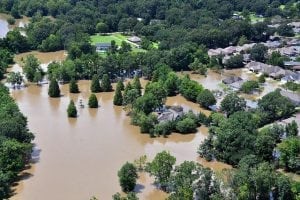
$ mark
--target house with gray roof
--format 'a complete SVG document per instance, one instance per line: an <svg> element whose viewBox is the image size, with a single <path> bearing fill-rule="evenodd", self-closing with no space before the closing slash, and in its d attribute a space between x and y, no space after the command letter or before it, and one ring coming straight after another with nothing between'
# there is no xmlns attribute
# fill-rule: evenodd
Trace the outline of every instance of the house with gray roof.
<svg viewBox="0 0 300 200"><path fill-rule="evenodd" d="M222 80L223 83L227 85L231 84L235 82L237 82L243 80L241 77L236 76L232 76L227 78L226 78Z"/></svg>
<svg viewBox="0 0 300 200"><path fill-rule="evenodd" d="M136 36L133 36L127 39L127 40L133 43L138 44L141 42L141 38L140 38Z"/></svg>
<svg viewBox="0 0 300 200"><path fill-rule="evenodd" d="M286 90L281 90L280 93L281 95L286 97L296 106L300 106L300 94L297 92L293 92Z"/></svg>

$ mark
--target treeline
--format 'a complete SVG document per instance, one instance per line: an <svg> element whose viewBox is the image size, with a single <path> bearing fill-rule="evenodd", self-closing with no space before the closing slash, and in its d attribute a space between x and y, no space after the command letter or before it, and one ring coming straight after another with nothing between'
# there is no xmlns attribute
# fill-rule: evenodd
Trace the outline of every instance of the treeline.
<svg viewBox="0 0 300 200"><path fill-rule="evenodd" d="M284 17L299 17L299 4L293 5L294 1L271 1L267 0L253 1L222 1L218 0L210 1L159 1L155 0L147 1L92 1L94 0L86 1L53 0L49 1L42 0L36 1L28 0L18 1L0 1L0 8L16 17L23 15L33 17L27 29L28 42L32 49L39 49L43 51L51 51L70 48L74 42L80 43L89 39L89 35L99 32L113 32L117 31L128 32L134 32L139 35L144 36L151 40L160 42L159 49L169 50L173 48L192 43L198 45L202 44L209 48L218 47L223 47L233 44L237 44L238 40L243 36L249 40L258 41L265 41L271 32L266 23L251 24L248 19L250 11L267 16L271 16L280 15ZM238 20L230 19L235 11L241 11L247 20ZM278 7L282 4L287 4L283 10ZM43 16L52 16L53 18Z"/></svg>
<svg viewBox="0 0 300 200"><path fill-rule="evenodd" d="M138 171L142 171L147 172L154 177L154 184L160 189L168 193L168 200L176 200L180 199L189 200L197 199L212 200L220 199L227 200L237 199L246 200L263 200L271 198L276 199L285 199L291 200L299 198L299 183L293 182L287 177L274 170L273 166L266 162L261 162L255 157L251 155L245 157L240 161L237 169L227 169L220 172L216 173L209 169L204 167L198 163L190 161L185 161L180 164L175 166L176 160L169 152L164 151L157 154L152 161L147 162L147 158L143 156L132 163L128 163L124 164L118 173L120 185L123 191L128 193L127 197L123 197L118 193L112 196L114 200L134 200L138 199L133 191L135 187L138 176Z"/></svg>
<svg viewBox="0 0 300 200"><path fill-rule="evenodd" d="M20 111L14 100L10 97L9 92L4 85L0 84L0 199L5 199L9 197L11 193L10 186L17 180L18 174L23 169L30 158L32 147L31 142L33 138L33 134L28 130L27 125L27 120Z"/></svg>

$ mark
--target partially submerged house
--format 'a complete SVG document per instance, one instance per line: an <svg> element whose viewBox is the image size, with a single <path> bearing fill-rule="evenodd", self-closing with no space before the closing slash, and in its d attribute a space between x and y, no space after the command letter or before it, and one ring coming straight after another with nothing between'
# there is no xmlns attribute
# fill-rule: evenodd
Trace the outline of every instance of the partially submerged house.
<svg viewBox="0 0 300 200"><path fill-rule="evenodd" d="M283 83L291 82L300 83L300 73L298 73L288 70L286 70L286 74L285 75L281 80L282 84Z"/></svg>
<svg viewBox="0 0 300 200"><path fill-rule="evenodd" d="M176 120L184 114L183 109L181 106L174 106L168 107L168 108L164 106L163 108L158 110L158 115L157 119L159 123L165 122L172 121Z"/></svg>
<svg viewBox="0 0 300 200"><path fill-rule="evenodd" d="M235 82L237 82L243 80L241 77L236 76L233 76L229 77L225 79L222 80L223 83L227 85L231 84Z"/></svg>

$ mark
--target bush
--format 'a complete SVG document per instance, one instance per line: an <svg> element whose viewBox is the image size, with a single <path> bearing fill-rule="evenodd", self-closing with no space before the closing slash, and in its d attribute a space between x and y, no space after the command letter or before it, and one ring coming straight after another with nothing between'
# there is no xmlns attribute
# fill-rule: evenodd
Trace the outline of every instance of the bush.
<svg viewBox="0 0 300 200"><path fill-rule="evenodd" d="M199 103L202 107L207 108L210 106L215 104L216 102L216 100L214 96L210 90L206 89L204 90L198 95L197 99L197 103Z"/></svg>
<svg viewBox="0 0 300 200"><path fill-rule="evenodd" d="M67 111L68 117L72 118L76 118L77 116L77 109L76 108L73 100L71 100L67 109Z"/></svg>
<svg viewBox="0 0 300 200"><path fill-rule="evenodd" d="M89 98L88 104L90 108L98 108L98 102L97 98L95 94L91 94Z"/></svg>
<svg viewBox="0 0 300 200"><path fill-rule="evenodd" d="M244 66L243 61L243 56L239 54L234 56L233 56L228 59L225 63L225 66L228 68L240 68Z"/></svg>
<svg viewBox="0 0 300 200"><path fill-rule="evenodd" d="M245 82L244 82L241 87L241 91L243 91L243 92L248 94L249 93L254 92L252 91L259 88L259 84L258 81L254 81L250 80Z"/></svg>
<svg viewBox="0 0 300 200"><path fill-rule="evenodd" d="M8 24L10 25L14 25L16 21L15 18L11 17L10 16L7 20Z"/></svg>
<svg viewBox="0 0 300 200"><path fill-rule="evenodd" d="M190 118L186 118L182 120L177 122L176 127L176 131L178 131L180 133L192 133L197 131L196 128L197 128L197 124L196 124L195 120L194 120Z"/></svg>
<svg viewBox="0 0 300 200"><path fill-rule="evenodd" d="M174 122L168 121L166 122L162 122L158 124L157 123L154 127L153 134L159 136L159 135L166 136L172 133L172 132L174 128Z"/></svg>

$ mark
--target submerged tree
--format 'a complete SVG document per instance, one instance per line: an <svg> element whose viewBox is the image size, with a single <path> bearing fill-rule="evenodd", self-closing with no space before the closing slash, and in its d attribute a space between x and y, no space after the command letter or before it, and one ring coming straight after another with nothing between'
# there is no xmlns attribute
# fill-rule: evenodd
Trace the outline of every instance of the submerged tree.
<svg viewBox="0 0 300 200"><path fill-rule="evenodd" d="M171 155L167 152L166 151L162 151L156 155L152 162L148 164L147 169L147 170L150 174L151 175L155 177L155 182L158 183L163 190L166 190L167 184L168 186L170 175L171 177L171 172L176 161L176 158Z"/></svg>
<svg viewBox="0 0 300 200"><path fill-rule="evenodd" d="M136 167L131 163L126 162L126 164L124 164L118 173L119 180L120 184L121 187L124 192L130 192L134 190L138 176Z"/></svg>
<svg viewBox="0 0 300 200"><path fill-rule="evenodd" d="M102 78L101 85L101 89L102 87L103 92L108 92L112 91L112 86L108 75L106 74L104 74Z"/></svg>
<svg viewBox="0 0 300 200"><path fill-rule="evenodd" d="M52 79L50 82L48 93L49 96L55 98L60 97L60 91L58 83L55 79Z"/></svg>
<svg viewBox="0 0 300 200"><path fill-rule="evenodd" d="M117 84L117 85L113 101L114 105L120 106L123 105L123 100L122 91L121 93L122 86L119 84Z"/></svg>
<svg viewBox="0 0 300 200"><path fill-rule="evenodd" d="M72 118L76 118L77 116L77 110L73 100L71 100L68 106L67 111L68 117Z"/></svg>
<svg viewBox="0 0 300 200"><path fill-rule="evenodd" d="M91 88L91 92L96 93L101 92L101 88L98 76L96 75L94 75L92 79L91 85L90 90Z"/></svg>
<svg viewBox="0 0 300 200"><path fill-rule="evenodd" d="M75 80L76 79L71 79L69 86L69 92L72 93L79 93L79 90L78 85Z"/></svg>
<svg viewBox="0 0 300 200"><path fill-rule="evenodd" d="M98 108L99 104L98 106L98 101L96 95L95 94L91 94L89 98L88 104L90 108Z"/></svg>

